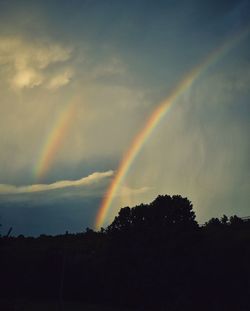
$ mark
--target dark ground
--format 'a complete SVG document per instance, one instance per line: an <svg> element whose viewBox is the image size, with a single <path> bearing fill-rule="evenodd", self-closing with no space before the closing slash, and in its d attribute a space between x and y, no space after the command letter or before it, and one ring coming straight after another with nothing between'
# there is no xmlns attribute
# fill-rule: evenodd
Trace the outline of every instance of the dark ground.
<svg viewBox="0 0 250 311"><path fill-rule="evenodd" d="M46 301L48 302L42 301L18 301L14 302L0 301L0 310L3 311L135 311L139 310L132 309L112 307L103 306L89 305L83 303L71 302L64 302L63 307L60 303L53 301Z"/></svg>
<svg viewBox="0 0 250 311"><path fill-rule="evenodd" d="M108 229L97 232L87 229L84 233L55 236L43 235L37 238L20 237L0 237L0 311L78 311L82 310L119 311L135 310L166 311L231 311L250 311L250 220L243 220L235 215L229 219L225 216L221 219L213 218L203 226L197 225L191 202L179 196L160 196L148 205L141 205L134 208L123 208ZM64 308L58 302L65 301Z"/></svg>

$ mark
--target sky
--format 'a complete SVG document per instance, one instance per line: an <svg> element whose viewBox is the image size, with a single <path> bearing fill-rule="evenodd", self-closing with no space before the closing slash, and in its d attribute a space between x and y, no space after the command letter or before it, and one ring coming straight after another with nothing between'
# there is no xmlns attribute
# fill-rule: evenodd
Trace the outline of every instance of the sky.
<svg viewBox="0 0 250 311"><path fill-rule="evenodd" d="M77 232L96 227L96 220L105 199L112 192L101 225L107 227L122 207L151 202L158 194L179 194L191 200L199 223L203 223L212 217L220 217L224 214L230 215L249 216L250 186L250 138L250 1L213 1L188 1L106 0L49 0L0 0L0 224L0 232L3 236L11 226L13 235L61 234L66 231ZM171 102L138 146L137 150L127 163L127 171L121 172L121 163L131 149L134 142L158 107L167 100L187 77L198 68L200 72ZM115 191L110 191L113 182L117 185ZM122 178L116 182L119 171Z"/></svg>

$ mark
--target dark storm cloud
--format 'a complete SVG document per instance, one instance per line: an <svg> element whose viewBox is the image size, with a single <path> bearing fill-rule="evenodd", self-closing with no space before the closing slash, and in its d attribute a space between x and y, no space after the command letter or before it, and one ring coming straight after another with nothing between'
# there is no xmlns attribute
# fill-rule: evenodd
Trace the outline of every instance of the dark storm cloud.
<svg viewBox="0 0 250 311"><path fill-rule="evenodd" d="M42 184L27 186L17 187L10 185L0 185L0 211L2 227L2 235L9 227L13 227L13 234L38 235L43 233L52 234L58 234L67 230L74 232L78 232L84 230L87 226L91 227L102 197L113 172L105 172L103 173L94 173L80 180L70 181L60 181L49 185Z"/></svg>

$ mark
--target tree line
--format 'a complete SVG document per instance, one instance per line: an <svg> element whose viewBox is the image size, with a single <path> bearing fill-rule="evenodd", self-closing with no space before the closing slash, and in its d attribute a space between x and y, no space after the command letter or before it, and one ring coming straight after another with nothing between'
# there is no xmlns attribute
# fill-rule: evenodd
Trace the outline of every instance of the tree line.
<svg viewBox="0 0 250 311"><path fill-rule="evenodd" d="M58 300L62 305L66 301L81 301L102 306L112 305L118 308L125 307L137 310L164 310L168 311L181 310L250 310L250 220L244 221L236 216L228 217L224 215L221 219L213 218L202 226L198 225L191 201L178 195L173 196L161 195L149 204L141 204L132 208L128 207L122 208L111 224L106 228L96 232L87 228L83 233L52 236L42 235L37 238L21 236L20 237L0 237L0 305L4 305L6 310L12 310L11 302L19 300Z"/></svg>

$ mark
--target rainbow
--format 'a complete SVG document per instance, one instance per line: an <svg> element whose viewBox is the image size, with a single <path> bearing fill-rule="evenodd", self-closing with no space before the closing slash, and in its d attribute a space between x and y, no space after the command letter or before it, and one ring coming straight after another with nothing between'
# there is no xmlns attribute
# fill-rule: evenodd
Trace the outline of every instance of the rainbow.
<svg viewBox="0 0 250 311"><path fill-rule="evenodd" d="M119 165L115 175L101 203L101 205L97 213L94 225L96 230L100 229L104 222L116 192L126 176L133 162L141 149L152 132L170 109L177 101L183 93L190 89L192 85L206 69L224 55L239 42L249 34L249 28L245 28L243 32L235 35L224 43L218 48L210 53L206 59L200 64L188 73L186 77L173 89L169 96L162 101L149 117L144 126L138 133L133 140L128 150L123 157Z"/></svg>
<svg viewBox="0 0 250 311"><path fill-rule="evenodd" d="M74 103L72 100L69 105L68 103L57 118L53 127L46 139L44 144L42 148L42 151L36 166L35 167L35 175L38 180L42 179L48 171L52 164L60 147L71 124L75 115L76 108Z"/></svg>

